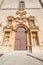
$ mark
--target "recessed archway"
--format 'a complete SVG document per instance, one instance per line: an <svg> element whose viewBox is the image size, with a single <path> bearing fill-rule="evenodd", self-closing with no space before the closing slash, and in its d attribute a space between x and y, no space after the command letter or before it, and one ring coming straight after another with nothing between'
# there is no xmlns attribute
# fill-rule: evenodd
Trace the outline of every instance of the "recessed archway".
<svg viewBox="0 0 43 65"><path fill-rule="evenodd" d="M15 48L13 49L18 50L27 50L27 38L26 29L23 27L21 26L17 28L16 31L15 44Z"/></svg>

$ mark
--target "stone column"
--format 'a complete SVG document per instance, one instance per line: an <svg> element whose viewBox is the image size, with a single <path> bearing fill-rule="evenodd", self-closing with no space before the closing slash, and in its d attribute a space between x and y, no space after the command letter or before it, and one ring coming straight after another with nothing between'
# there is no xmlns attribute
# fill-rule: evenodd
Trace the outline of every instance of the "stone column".
<svg viewBox="0 0 43 65"><path fill-rule="evenodd" d="M30 30L28 30L26 31L27 37L27 48L29 52L32 52L32 48L31 39L31 35Z"/></svg>
<svg viewBox="0 0 43 65"><path fill-rule="evenodd" d="M13 29L11 33L11 40L10 44L11 42L10 50L13 51L14 51L15 43L15 37L16 33L15 35L16 31Z"/></svg>
<svg viewBox="0 0 43 65"><path fill-rule="evenodd" d="M29 47L29 52L32 52L32 44L31 39L32 41L31 37L31 33L30 28L28 32L29 36L29 44L30 42Z"/></svg>

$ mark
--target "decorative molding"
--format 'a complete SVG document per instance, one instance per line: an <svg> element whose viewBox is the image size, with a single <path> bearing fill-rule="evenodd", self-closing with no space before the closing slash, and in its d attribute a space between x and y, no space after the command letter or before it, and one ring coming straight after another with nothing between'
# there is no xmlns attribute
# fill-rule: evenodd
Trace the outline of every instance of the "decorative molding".
<svg viewBox="0 0 43 65"><path fill-rule="evenodd" d="M27 18L15 18L15 22L19 23L23 23L28 21Z"/></svg>
<svg viewBox="0 0 43 65"><path fill-rule="evenodd" d="M12 16L8 16L7 19L8 21L12 22L14 19L14 17Z"/></svg>
<svg viewBox="0 0 43 65"><path fill-rule="evenodd" d="M30 16L29 19L30 20L35 20L35 17L34 16Z"/></svg>

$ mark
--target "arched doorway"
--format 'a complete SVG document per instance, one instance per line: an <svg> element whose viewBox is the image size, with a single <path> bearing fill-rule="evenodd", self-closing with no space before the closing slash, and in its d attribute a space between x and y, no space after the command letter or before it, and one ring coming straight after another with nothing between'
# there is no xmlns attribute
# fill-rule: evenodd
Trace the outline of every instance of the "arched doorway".
<svg viewBox="0 0 43 65"><path fill-rule="evenodd" d="M21 27L19 27L19 29L18 27L16 31L15 44L15 48L13 49L18 50L27 50L27 36L25 28Z"/></svg>

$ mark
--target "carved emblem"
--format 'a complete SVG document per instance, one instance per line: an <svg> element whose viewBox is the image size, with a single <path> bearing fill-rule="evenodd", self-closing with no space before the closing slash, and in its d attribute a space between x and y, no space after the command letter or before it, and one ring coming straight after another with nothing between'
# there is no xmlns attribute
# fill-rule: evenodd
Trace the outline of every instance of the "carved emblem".
<svg viewBox="0 0 43 65"><path fill-rule="evenodd" d="M16 21L20 22L18 23L23 23L23 22L26 17L26 11L24 10L19 10L15 13L17 14L17 18Z"/></svg>
<svg viewBox="0 0 43 65"><path fill-rule="evenodd" d="M19 10L15 13L19 16L17 17L23 18L21 17L26 17L26 11L22 10Z"/></svg>

